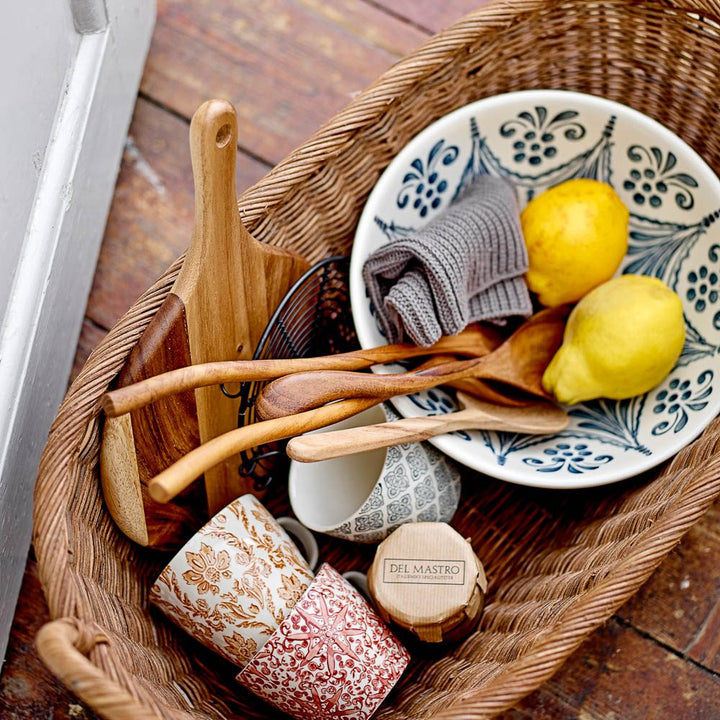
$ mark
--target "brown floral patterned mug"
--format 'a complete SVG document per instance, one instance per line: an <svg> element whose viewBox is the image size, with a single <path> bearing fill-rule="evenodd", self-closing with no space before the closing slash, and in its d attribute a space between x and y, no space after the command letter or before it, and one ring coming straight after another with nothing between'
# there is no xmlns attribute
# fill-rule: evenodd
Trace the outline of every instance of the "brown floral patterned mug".
<svg viewBox="0 0 720 720"><path fill-rule="evenodd" d="M274 518L255 496L249 494L237 498L216 515L193 536L164 569L150 590L150 601L186 632L239 667L243 667L263 647L313 580L313 571L318 559L318 548L312 534L293 518ZM307 559L300 552L284 528L293 534L303 546Z"/></svg>

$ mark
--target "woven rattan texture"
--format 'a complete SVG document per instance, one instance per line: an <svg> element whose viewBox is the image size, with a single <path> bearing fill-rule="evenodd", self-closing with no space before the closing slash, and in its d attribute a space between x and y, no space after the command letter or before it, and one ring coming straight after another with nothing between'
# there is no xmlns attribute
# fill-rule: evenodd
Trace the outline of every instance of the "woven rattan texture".
<svg viewBox="0 0 720 720"><path fill-rule="evenodd" d="M349 251L355 227L369 191L394 154L421 129L452 110L483 97L507 91L542 87L568 89L600 95L630 105L663 123L695 148L716 171L720 171L720 136L713 132L720 95L720 4L716 1L518 1L493 4L444 31L398 64L239 199L243 220L258 239L297 250L312 260ZM470 539L489 571L490 591L480 630L461 645L431 654L414 646L412 667L380 712L378 718L488 718L510 706L545 681L586 636L633 594L682 536L720 494L720 426L716 420L697 441L658 472L605 488L562 495L535 492L466 473L461 507L454 525ZM131 309L94 352L70 390L53 425L40 468L35 499L35 546L42 580L52 615L70 620L48 628L41 645L45 662L83 699L107 718L170 718L273 717L272 711L236 686L233 669L169 626L147 603L148 587L167 557L135 547L117 531L104 508L96 471L101 423L95 405L171 287L180 266L181 258ZM369 566L370 551L323 539L322 556L342 571ZM288 505L280 491L267 500L272 511L283 512Z"/></svg>

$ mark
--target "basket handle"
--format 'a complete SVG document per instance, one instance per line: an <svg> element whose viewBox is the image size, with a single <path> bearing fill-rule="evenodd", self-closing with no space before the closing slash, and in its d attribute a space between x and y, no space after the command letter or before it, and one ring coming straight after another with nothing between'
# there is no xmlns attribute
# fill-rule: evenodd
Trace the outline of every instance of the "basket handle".
<svg viewBox="0 0 720 720"><path fill-rule="evenodd" d="M36 636L36 645L39 656L45 664L64 684L95 712L109 720L161 720L160 716L141 703L118 684L109 678L87 658L86 654L98 643L108 643L109 639L101 633L90 629L74 618L65 617L51 621L40 628Z"/></svg>

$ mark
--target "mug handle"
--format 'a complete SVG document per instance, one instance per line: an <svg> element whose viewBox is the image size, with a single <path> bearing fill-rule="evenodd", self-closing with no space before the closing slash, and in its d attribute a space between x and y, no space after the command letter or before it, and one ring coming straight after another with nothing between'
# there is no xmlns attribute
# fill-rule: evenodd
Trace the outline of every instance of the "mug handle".
<svg viewBox="0 0 720 720"><path fill-rule="evenodd" d="M284 516L276 518L281 527L296 540L297 540L302 547L303 554L308 563L311 571L315 572L319 559L319 550L317 542L312 532L298 521L294 518Z"/></svg>
<svg viewBox="0 0 720 720"><path fill-rule="evenodd" d="M372 604L372 599L370 595L367 578L367 574L357 571L350 570L341 575L349 582Z"/></svg>

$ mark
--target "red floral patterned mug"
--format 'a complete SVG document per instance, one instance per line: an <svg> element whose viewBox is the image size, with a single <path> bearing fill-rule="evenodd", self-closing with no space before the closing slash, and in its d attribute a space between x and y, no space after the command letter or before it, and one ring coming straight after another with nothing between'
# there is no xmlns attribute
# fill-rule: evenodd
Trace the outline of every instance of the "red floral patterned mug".
<svg viewBox="0 0 720 720"><path fill-rule="evenodd" d="M274 518L255 496L248 494L236 499L217 514L192 537L165 568L151 588L150 599L166 616L199 641L241 668L263 647L313 580L312 568L317 564L318 547L311 533L292 518ZM287 533L284 526L300 541L308 559L304 558Z"/></svg>
<svg viewBox="0 0 720 720"><path fill-rule="evenodd" d="M393 635L359 591L328 564L323 564L311 585L298 601L270 639L237 676L237 680L246 688L287 714L298 719L339 717L365 720L373 714L402 675L410 659L408 652Z"/></svg>

